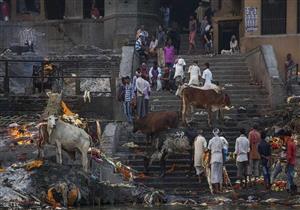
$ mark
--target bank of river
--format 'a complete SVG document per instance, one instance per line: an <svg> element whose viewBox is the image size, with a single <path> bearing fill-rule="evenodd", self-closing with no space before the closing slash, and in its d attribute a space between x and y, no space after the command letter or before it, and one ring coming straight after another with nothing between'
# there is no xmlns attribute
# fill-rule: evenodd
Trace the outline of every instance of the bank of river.
<svg viewBox="0 0 300 210"><path fill-rule="evenodd" d="M170 206L152 207L132 206L133 207L125 206L105 206L97 207L93 208L93 207L81 209L79 210L245 210L246 206L229 206L225 205L227 206L215 206L201 207L197 207L177 206ZM275 210L290 209L287 207L280 206L276 206L268 207L263 205L259 205L257 206L249 207L246 209L265 210Z"/></svg>

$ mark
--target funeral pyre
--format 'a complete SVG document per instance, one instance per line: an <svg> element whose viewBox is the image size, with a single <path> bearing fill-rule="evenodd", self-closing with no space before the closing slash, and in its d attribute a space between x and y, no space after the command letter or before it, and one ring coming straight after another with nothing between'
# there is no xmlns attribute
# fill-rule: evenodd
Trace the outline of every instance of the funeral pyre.
<svg viewBox="0 0 300 210"><path fill-rule="evenodd" d="M136 171L116 160L106 155L103 151L99 149L99 142L93 142L93 146L88 151L91 165L88 174L82 170L80 161L76 160L71 160L70 156L63 155L63 165L57 164L55 160L56 153L54 148L49 145L44 145L46 149L44 160L37 160L36 144L40 145L41 138L39 131L40 126L46 124L37 120L36 122L24 123L11 123L7 128L2 130L3 135L1 141L5 140L5 143L1 142L0 151L0 208L43 208L47 206L55 207L64 207L80 205L87 205L107 203L139 203L152 204L165 202L165 196L163 192L148 188L146 186L135 184L132 181L135 177L144 178L145 175ZM47 109L47 115L54 114L50 112L60 113L60 119L77 127L83 128L87 128L87 121L71 111L63 101L59 100L53 100L59 104L58 109L53 107ZM98 122L97 132L98 136L96 135L97 140L102 139L100 122Z"/></svg>

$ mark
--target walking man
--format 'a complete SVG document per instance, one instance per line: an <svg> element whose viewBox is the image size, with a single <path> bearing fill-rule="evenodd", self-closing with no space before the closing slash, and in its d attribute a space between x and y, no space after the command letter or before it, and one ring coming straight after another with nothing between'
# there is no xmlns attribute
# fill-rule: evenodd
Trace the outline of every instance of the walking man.
<svg viewBox="0 0 300 210"><path fill-rule="evenodd" d="M214 137L210 140L208 145L208 149L210 152L211 160L210 158L211 170L211 181L213 188L213 192L215 193L219 193L221 192L221 188L223 181L223 142L221 138L219 136L219 129L215 128L213 131Z"/></svg>
<svg viewBox="0 0 300 210"><path fill-rule="evenodd" d="M204 173L204 165L203 163L204 153L207 147L207 142L205 138L203 137L202 132L204 131L200 130L199 135L195 138L194 145L194 165L196 172L197 177L198 175L199 181L200 183L201 181L201 179Z"/></svg>
<svg viewBox="0 0 300 210"><path fill-rule="evenodd" d="M149 112L149 106L150 94L151 90L150 83L142 76L145 82L145 86L143 91L144 99L144 108L145 108L144 112L144 116L146 116Z"/></svg>
<svg viewBox="0 0 300 210"><path fill-rule="evenodd" d="M211 89L212 87L212 82L213 78L212 73L209 68L210 67L209 63L205 63L205 70L203 71L202 78L204 80L204 84L203 88L206 89Z"/></svg>
<svg viewBox="0 0 300 210"><path fill-rule="evenodd" d="M178 87L178 86L183 84L184 82L185 77L184 73L184 69L186 65L186 63L184 59L180 56L178 56L178 58L175 62L174 69L175 67L175 73L174 78L176 86Z"/></svg>
<svg viewBox="0 0 300 210"><path fill-rule="evenodd" d="M267 133L263 132L261 134L261 140L258 146L258 151L260 155L261 159L262 168L263 172L265 188L268 189L266 190L270 189L270 185L271 181L270 178L270 174L269 169L270 171L271 152L271 148L270 144L266 141L266 134Z"/></svg>
<svg viewBox="0 0 300 210"><path fill-rule="evenodd" d="M247 188L247 184L248 166L249 161L248 158L248 153L250 152L250 148L249 141L246 136L246 131L243 127L240 131L240 138L239 136L236 140L235 147L235 153L237 156L236 160L237 170L237 176L240 180L241 186L244 180L245 184L244 187Z"/></svg>
<svg viewBox="0 0 300 210"><path fill-rule="evenodd" d="M291 136L291 131L287 131L286 133L287 139L287 165L286 170L288 185L288 191L293 195L295 192L296 194L296 187L294 183L294 169L296 161L296 146L294 140Z"/></svg>
<svg viewBox="0 0 300 210"><path fill-rule="evenodd" d="M250 161L249 163L250 167L250 171L249 172L251 176L251 178L254 177L254 183L256 183L256 181L259 176L259 170L260 156L258 150L258 146L261 140L261 138L260 134L257 130L257 125L254 125L252 129L249 133L248 137L250 144L250 153L249 157ZM251 182L251 179L250 180Z"/></svg>
<svg viewBox="0 0 300 210"><path fill-rule="evenodd" d="M144 93L144 89L145 89L147 85L146 80L144 80L142 76L139 76L136 81L137 100L137 114L138 118L141 118L145 116L145 106Z"/></svg>
<svg viewBox="0 0 300 210"><path fill-rule="evenodd" d="M201 72L197 61L194 61L192 65L189 68L188 72L190 75L190 79L188 84L190 85L194 85L199 86L200 82L199 83L199 79L201 76Z"/></svg>

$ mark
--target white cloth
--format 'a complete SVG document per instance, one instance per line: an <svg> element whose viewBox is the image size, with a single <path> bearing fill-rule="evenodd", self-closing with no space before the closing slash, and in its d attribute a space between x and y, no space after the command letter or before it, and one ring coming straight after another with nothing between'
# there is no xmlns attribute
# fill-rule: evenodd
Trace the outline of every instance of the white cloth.
<svg viewBox="0 0 300 210"><path fill-rule="evenodd" d="M157 48L158 44L158 40L156 38L155 41L151 41L149 47L150 49L154 49Z"/></svg>
<svg viewBox="0 0 300 210"><path fill-rule="evenodd" d="M223 143L223 148L227 150L228 150L229 146L229 144L225 137L222 136L220 137Z"/></svg>
<svg viewBox="0 0 300 210"><path fill-rule="evenodd" d="M218 162L215 162L211 164L211 183L214 184L220 183L220 185L223 181L223 164Z"/></svg>
<svg viewBox="0 0 300 210"><path fill-rule="evenodd" d="M136 81L136 84L137 96L143 96L144 89L147 87L148 87L147 84L148 82L141 77L138 77Z"/></svg>
<svg viewBox="0 0 300 210"><path fill-rule="evenodd" d="M234 42L230 41L230 49L233 49L238 47L238 42L236 39Z"/></svg>
<svg viewBox="0 0 300 210"><path fill-rule="evenodd" d="M250 146L248 138L244 135L242 135L236 139L235 148L235 154L237 154L237 158L236 161L239 162L248 161L248 154L250 151Z"/></svg>
<svg viewBox="0 0 300 210"><path fill-rule="evenodd" d="M191 65L189 68L188 73L190 73L190 79L188 84L190 85L194 85L199 86L199 76L201 76L201 72L199 66L195 65Z"/></svg>
<svg viewBox="0 0 300 210"><path fill-rule="evenodd" d="M182 78L186 77L184 75L184 67L186 64L185 60L183 58L179 58L174 66L175 70L175 72L174 79L179 76L181 76Z"/></svg>
<svg viewBox="0 0 300 210"><path fill-rule="evenodd" d="M217 162L219 163L223 163L223 156L222 151L223 147L223 143L222 139L218 136L215 136L209 141L208 148L211 152L211 160L210 162L211 164Z"/></svg>
<svg viewBox="0 0 300 210"><path fill-rule="evenodd" d="M202 75L202 77L205 81L204 86L204 88L211 89L210 86L211 88L212 81L213 79L211 71L207 68L208 69L205 69Z"/></svg>
<svg viewBox="0 0 300 210"><path fill-rule="evenodd" d="M198 135L195 140L194 143L194 166L203 166L203 158L205 150L207 147L207 142L205 138L201 135Z"/></svg>

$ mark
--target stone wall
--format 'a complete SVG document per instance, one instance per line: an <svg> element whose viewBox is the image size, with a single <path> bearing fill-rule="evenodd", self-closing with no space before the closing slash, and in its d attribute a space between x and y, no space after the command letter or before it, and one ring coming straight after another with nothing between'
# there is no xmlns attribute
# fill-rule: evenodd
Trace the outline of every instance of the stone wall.
<svg viewBox="0 0 300 210"><path fill-rule="evenodd" d="M0 49L8 48L10 45L15 44L19 45L24 43L20 43L20 38L19 34L26 28L30 28L34 30L34 34L36 38L35 50L43 55L49 54L52 52L61 52L66 51L72 47L76 45L92 45L96 46L100 48L104 48L104 25L101 20L97 21L93 20L56 20L54 21L24 22L0 22Z"/></svg>
<svg viewBox="0 0 300 210"><path fill-rule="evenodd" d="M279 75L277 60L274 51L273 47L270 45L264 45L254 49L247 54L246 59L251 75L255 82L260 84L265 87L268 92L268 98L272 108L276 108L276 106L283 104L285 99L285 89L282 81Z"/></svg>
<svg viewBox="0 0 300 210"><path fill-rule="evenodd" d="M300 34L296 34L292 35L277 35L259 36L243 37L241 40L242 52L247 52L251 50L252 49L264 44L268 44L273 46L278 63L278 69L281 77L284 78L284 61L285 63L287 53L291 53L293 57L294 62L300 64Z"/></svg>

